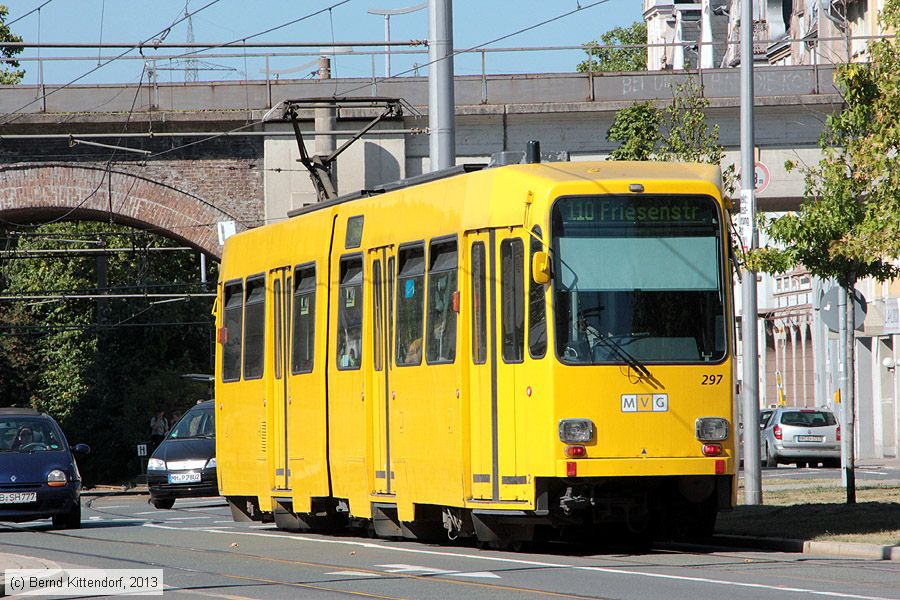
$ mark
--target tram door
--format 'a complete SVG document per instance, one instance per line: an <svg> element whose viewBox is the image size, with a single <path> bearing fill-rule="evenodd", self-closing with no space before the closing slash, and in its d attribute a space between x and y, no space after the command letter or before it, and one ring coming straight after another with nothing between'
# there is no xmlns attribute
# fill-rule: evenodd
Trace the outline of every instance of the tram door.
<svg viewBox="0 0 900 600"><path fill-rule="evenodd" d="M392 359L393 319L395 268L396 260L393 246L371 249L368 256L368 266L371 283L369 287L372 297L369 305L372 311L372 340L373 374L370 395L373 399L372 410L372 435L373 465L374 473L369 475L374 478L373 492L380 494L393 494L390 434L390 394Z"/></svg>
<svg viewBox="0 0 900 600"><path fill-rule="evenodd" d="M518 473L516 455L516 376L521 367L521 351L516 355L516 348L520 347L524 329L523 250L521 238L509 236L508 229L484 231L466 234L469 264L468 275L469 279L464 288L468 293L471 365L469 372L472 498L478 500L505 501L518 499L517 486L524 483ZM520 291L522 298L517 302L517 295Z"/></svg>
<svg viewBox="0 0 900 600"><path fill-rule="evenodd" d="M289 377L290 369L290 348L292 281L292 272L290 267L281 267L270 271L269 278L272 283L273 300L271 304L272 308L272 348L274 380L272 394L272 404L270 421L273 425L270 439L272 452L273 490L290 490L290 472L288 466L288 406L290 402Z"/></svg>

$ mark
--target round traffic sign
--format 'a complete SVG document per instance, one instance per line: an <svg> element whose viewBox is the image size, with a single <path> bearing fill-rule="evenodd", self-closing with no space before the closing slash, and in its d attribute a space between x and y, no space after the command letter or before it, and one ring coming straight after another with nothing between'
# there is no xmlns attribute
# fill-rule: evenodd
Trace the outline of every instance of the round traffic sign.
<svg viewBox="0 0 900 600"><path fill-rule="evenodd" d="M769 184L771 177L768 167L764 163L757 161L754 165L754 188L756 193L760 193L764 191Z"/></svg>

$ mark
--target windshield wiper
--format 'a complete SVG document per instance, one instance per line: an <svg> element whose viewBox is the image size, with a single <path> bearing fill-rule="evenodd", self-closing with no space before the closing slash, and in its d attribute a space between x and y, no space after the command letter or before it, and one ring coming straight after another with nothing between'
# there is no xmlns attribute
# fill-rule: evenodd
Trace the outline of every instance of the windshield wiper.
<svg viewBox="0 0 900 600"><path fill-rule="evenodd" d="M612 337L605 337L599 334L596 339L605 345L605 347L613 352L617 357L628 365L631 369L637 373L639 378L647 381L654 389L663 387L661 383L652 374L646 366L642 364L639 360L625 350L623 346Z"/></svg>

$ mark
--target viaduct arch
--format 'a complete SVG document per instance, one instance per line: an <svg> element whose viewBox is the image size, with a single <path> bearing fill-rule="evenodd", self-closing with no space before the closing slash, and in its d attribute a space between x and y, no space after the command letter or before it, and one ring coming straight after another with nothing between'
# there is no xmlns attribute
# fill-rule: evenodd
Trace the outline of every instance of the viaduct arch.
<svg viewBox="0 0 900 600"><path fill-rule="evenodd" d="M234 221L238 232L251 226L209 200L170 184L152 179L136 168L136 172L78 163L0 165L0 221L7 223L45 221L58 219L87 220L110 220L117 223L165 235L197 249L218 260L222 255L218 239L217 222Z"/></svg>

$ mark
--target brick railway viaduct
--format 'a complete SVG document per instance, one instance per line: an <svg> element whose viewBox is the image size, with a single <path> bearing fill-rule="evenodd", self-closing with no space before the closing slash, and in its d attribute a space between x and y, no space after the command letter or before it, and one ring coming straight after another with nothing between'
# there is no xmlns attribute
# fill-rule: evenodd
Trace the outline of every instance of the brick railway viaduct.
<svg viewBox="0 0 900 600"><path fill-rule="evenodd" d="M361 79L254 81L144 85L36 86L0 87L0 224L7 226L55 219L108 220L150 230L185 243L216 259L221 254L216 224L234 220L238 231L285 218L288 211L315 200L313 189L301 164L291 128L273 108L285 99L354 95L402 98L406 107L403 116L384 122L341 155L337 165L339 192L346 193L428 171L427 79L403 78L384 82ZM650 72L612 75L562 74L467 76L456 78L457 162L485 162L493 152L524 149L527 140L540 139L544 151L569 151L572 160L603 159L614 147L605 137L616 111L638 100L671 98L673 87L688 74ZM767 165L772 177L758 199L760 209L770 211L796 207L804 191L801 175L783 170L785 159L808 164L819 160L818 139L826 116L841 105L828 67L763 67L756 74L756 139L759 159ZM739 163L739 73L734 70L714 70L691 74L701 80L710 103L708 118L720 127L720 140L727 150L725 163ZM338 145L375 114L370 108L342 109L332 130L315 132L312 111L300 115L309 153L315 153L314 133L335 138Z"/></svg>

